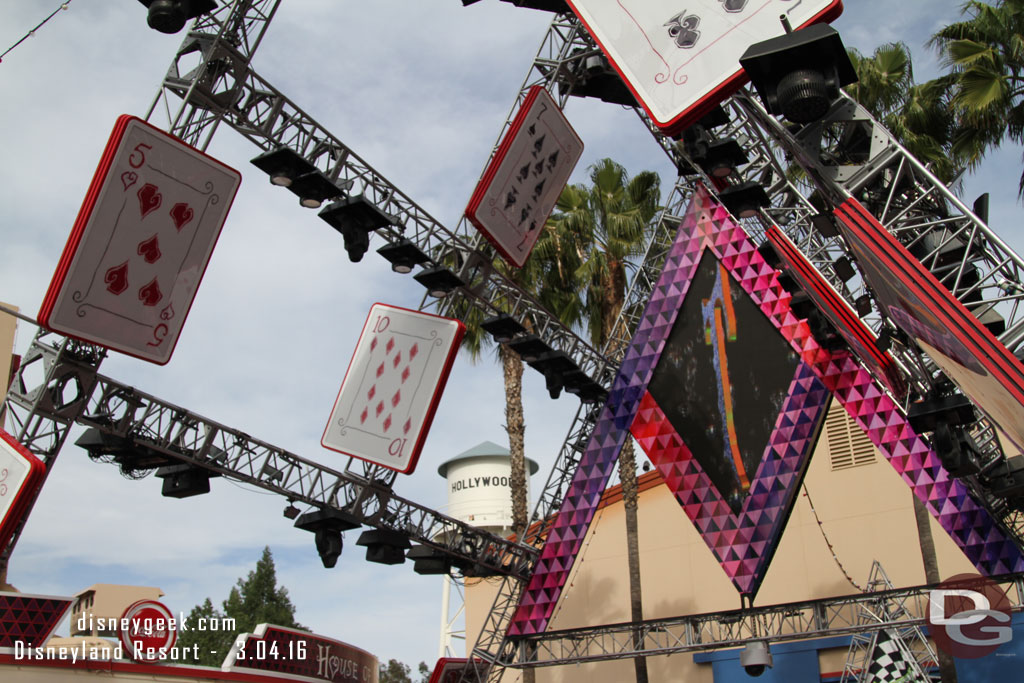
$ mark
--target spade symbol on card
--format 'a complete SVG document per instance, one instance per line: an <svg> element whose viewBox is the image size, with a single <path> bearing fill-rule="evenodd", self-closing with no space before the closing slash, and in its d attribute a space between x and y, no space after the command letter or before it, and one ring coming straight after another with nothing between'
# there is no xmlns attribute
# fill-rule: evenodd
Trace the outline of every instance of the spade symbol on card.
<svg viewBox="0 0 1024 683"><path fill-rule="evenodd" d="M518 193L517 189L512 187L507 194L505 203L504 208L506 210L513 206L517 201L518 197Z"/></svg>
<svg viewBox="0 0 1024 683"><path fill-rule="evenodd" d="M108 291L115 295L119 295L125 291L128 287L127 270L127 261L119 265L112 267L105 272L104 280Z"/></svg>
<svg viewBox="0 0 1024 683"><path fill-rule="evenodd" d="M140 289L138 293L139 300L146 306L156 306L163 297L163 294L160 289L157 278L155 278Z"/></svg>
<svg viewBox="0 0 1024 683"><path fill-rule="evenodd" d="M526 206L521 211L519 224L522 224L529 217L532 210L532 206Z"/></svg>
<svg viewBox="0 0 1024 683"><path fill-rule="evenodd" d="M170 214L177 230L180 232L183 227L193 219L194 215L194 210L185 203L176 203L171 209Z"/></svg>
<svg viewBox="0 0 1024 683"><path fill-rule="evenodd" d="M175 313L174 314L173 304L169 304L160 312L160 318L163 320L169 320L173 318Z"/></svg>
<svg viewBox="0 0 1024 683"><path fill-rule="evenodd" d="M532 196L535 201L538 200L543 191L544 186L546 182L546 179L543 179L535 186L534 191Z"/></svg>
<svg viewBox="0 0 1024 683"><path fill-rule="evenodd" d="M748 0L719 0L723 2L724 8L727 12L739 12L743 10Z"/></svg>
<svg viewBox="0 0 1024 683"><path fill-rule="evenodd" d="M518 181L525 181L529 175L530 168L530 164L528 163L521 168L517 174Z"/></svg>
<svg viewBox="0 0 1024 683"><path fill-rule="evenodd" d="M535 141L534 146L534 150L531 154L536 158L543 148L544 142L546 135L542 135L540 138Z"/></svg>
<svg viewBox="0 0 1024 683"><path fill-rule="evenodd" d="M141 217L144 218L149 214L159 208L162 202L162 196L159 192L157 187L147 182L137 193L140 205Z"/></svg>
<svg viewBox="0 0 1024 683"><path fill-rule="evenodd" d="M536 132L536 123L534 123L530 125L531 126L527 129L528 135L533 136Z"/></svg>
<svg viewBox="0 0 1024 683"><path fill-rule="evenodd" d="M556 149L547 159L547 166L549 171L551 171L556 167L559 152L560 151Z"/></svg>
<svg viewBox="0 0 1024 683"><path fill-rule="evenodd" d="M534 176L539 176L543 173L544 169L544 160L542 159L534 164L533 172Z"/></svg>
<svg viewBox="0 0 1024 683"><path fill-rule="evenodd" d="M147 263L152 264L159 260L162 255L159 245L158 237L156 234L138 244L137 253L142 256Z"/></svg>
<svg viewBox="0 0 1024 683"><path fill-rule="evenodd" d="M138 179L138 175L133 171L127 171L121 174L121 178L124 190L126 190L136 183Z"/></svg>

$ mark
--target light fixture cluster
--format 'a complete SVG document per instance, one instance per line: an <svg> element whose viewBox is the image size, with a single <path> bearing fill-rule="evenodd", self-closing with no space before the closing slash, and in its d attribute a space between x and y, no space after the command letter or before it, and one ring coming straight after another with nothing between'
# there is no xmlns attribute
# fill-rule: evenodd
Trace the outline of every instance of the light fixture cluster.
<svg viewBox="0 0 1024 683"><path fill-rule="evenodd" d="M268 175L271 184L288 189L298 196L303 207L318 209L327 201L331 202L319 211L318 216L341 234L350 261L359 263L369 248L370 234L383 228L400 225L399 218L387 213L363 195L348 195L352 181L340 183L330 178L297 152L287 147L279 147L261 154L250 161ZM426 288L432 297L442 298L466 283L449 269L433 262L413 241L401 238L378 249L378 253L390 262L393 271L402 274L410 274L418 265L424 268L413 277Z"/></svg>
<svg viewBox="0 0 1024 683"><path fill-rule="evenodd" d="M506 344L520 356L522 360L545 377L545 382L551 398L558 398L562 390L578 396L583 403L591 404L603 402L607 397L607 391L579 368L571 358L563 352L551 348L545 341L535 334L529 333L527 329L510 315L502 313L483 321L481 327L493 337L497 343Z"/></svg>
<svg viewBox="0 0 1024 683"><path fill-rule="evenodd" d="M214 10L217 6L216 0L138 0L141 4L148 8L147 24L153 29L166 34L173 34L179 32L184 26L187 21Z"/></svg>

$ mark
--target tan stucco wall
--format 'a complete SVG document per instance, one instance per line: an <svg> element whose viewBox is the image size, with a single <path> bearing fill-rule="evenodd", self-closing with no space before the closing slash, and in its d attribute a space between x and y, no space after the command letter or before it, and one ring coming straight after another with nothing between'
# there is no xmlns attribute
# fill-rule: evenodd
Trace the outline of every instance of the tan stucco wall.
<svg viewBox="0 0 1024 683"><path fill-rule="evenodd" d="M859 591L845 579L822 534L823 529L839 560L856 583L866 584L873 561L877 558L896 587L924 584L925 580L910 489L876 450L874 462L833 472L827 433L822 433L804 480L821 522L820 529L802 489L755 604L767 605L855 593ZM739 595L666 486L660 485L641 493L639 506L641 569L645 618L671 617L740 608ZM623 507L620 501L597 512L550 627L556 629L629 621ZM631 677L632 661L539 668L536 681L595 683L618 681ZM696 665L689 654L648 658L651 681L712 682L710 665ZM494 597L495 584L468 581L466 593L467 643L473 643ZM933 519L931 524L941 577L975 570L949 537ZM846 650L822 655L821 672L840 671ZM519 679L518 672L507 674L505 682Z"/></svg>

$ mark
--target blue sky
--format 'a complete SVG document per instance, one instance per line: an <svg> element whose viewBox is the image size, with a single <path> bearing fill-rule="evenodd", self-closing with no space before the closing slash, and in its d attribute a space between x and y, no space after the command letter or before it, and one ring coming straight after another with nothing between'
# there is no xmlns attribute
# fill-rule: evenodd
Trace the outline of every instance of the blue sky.
<svg viewBox="0 0 1024 683"><path fill-rule="evenodd" d="M339 236L247 162L258 151L226 127L218 132L208 152L243 172L243 183L172 361L161 368L114 354L101 367L103 373L303 456L341 467L341 456L321 449L319 439L366 312L375 300L416 308L424 290L411 279L396 275L371 251L360 264L349 263ZM281 516L284 500L220 479L212 482L213 494L181 501L161 498L158 479L128 482L111 467L94 464L70 443L59 458L11 563L10 581L26 592L68 595L96 582L145 584L163 587L169 608L186 611L206 597L221 601L237 578L251 569L265 544L274 551L280 582L290 590L299 621L319 632L409 664L436 658L441 589L439 579L414 575L409 565L390 567L366 563L352 533L336 569L322 569L310 537ZM256 70L444 224L455 227L550 21L550 15L491 0L464 7L459 0L306 0L283 3L254 61ZM114 121L121 113L144 115L183 36L162 36L145 26L145 10L139 3L76 1L0 62L0 129L5 163L0 194L0 297L34 317ZM443 509L447 494L435 466L484 440L506 443L500 370L489 357L475 365L459 357L417 472L397 482L398 494ZM836 25L847 44L868 53L879 43L901 39L913 49L918 77L932 76L939 65L923 44L933 31L959 16L955 0L851 0ZM632 171L658 170L667 194L675 172L634 115L613 105L573 100L565 112L587 146L573 180L582 180L589 163L610 155ZM576 412L576 398L549 399L540 378L527 371L525 391L527 455L542 464L533 486L540 487ZM965 200L992 192L992 226L1009 237L1020 208L1016 200L1021 151L1012 147L996 154L966 183ZM0 0L0 49L6 49L59 4ZM25 350L36 330L21 324L17 351Z"/></svg>

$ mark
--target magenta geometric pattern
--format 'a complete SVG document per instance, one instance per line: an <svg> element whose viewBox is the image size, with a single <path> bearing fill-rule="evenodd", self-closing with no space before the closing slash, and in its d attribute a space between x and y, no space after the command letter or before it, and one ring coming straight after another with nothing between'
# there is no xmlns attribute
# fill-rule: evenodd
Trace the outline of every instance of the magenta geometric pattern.
<svg viewBox="0 0 1024 683"><path fill-rule="evenodd" d="M856 421L980 572L987 575L1024 571L1024 555L960 481L950 478L934 452L912 429L900 410L847 351L829 352L814 341L806 321L795 317L790 308L791 295L779 285L776 271L766 264L744 231L704 188L698 188L691 203L600 416L508 629L508 637L545 631L598 505L623 442L638 413L654 370L703 249L709 248L778 329L800 357Z"/></svg>
<svg viewBox="0 0 1024 683"><path fill-rule="evenodd" d="M71 598L66 598L10 593L0 593L0 647L14 647L16 641L23 643L27 647L40 647L44 645L70 608L73 602Z"/></svg>
<svg viewBox="0 0 1024 683"><path fill-rule="evenodd" d="M679 503L740 593L752 601L764 577L770 560L776 549L806 465L818 437L829 393L807 364L800 363L781 412L740 513L734 514L726 501L664 414L650 393L645 394L631 431L661 475Z"/></svg>

